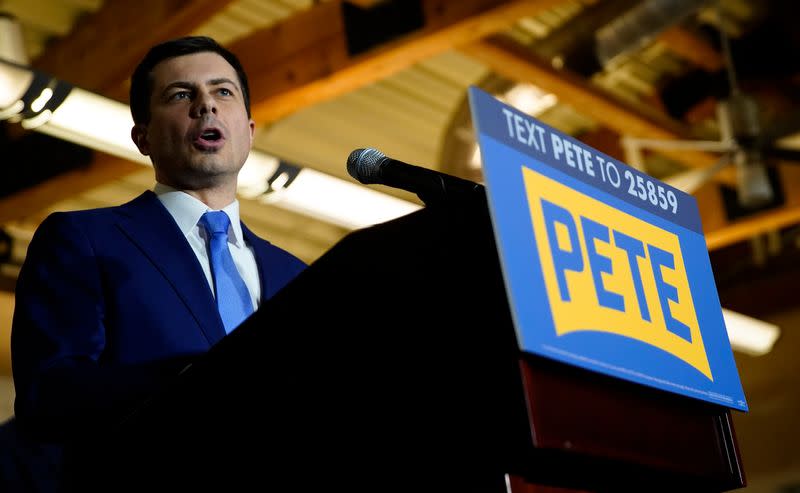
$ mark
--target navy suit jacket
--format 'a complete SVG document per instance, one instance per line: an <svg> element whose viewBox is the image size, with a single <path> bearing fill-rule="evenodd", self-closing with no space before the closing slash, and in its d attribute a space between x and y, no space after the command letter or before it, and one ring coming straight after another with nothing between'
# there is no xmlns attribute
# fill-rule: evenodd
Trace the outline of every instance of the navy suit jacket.
<svg viewBox="0 0 800 493"><path fill-rule="evenodd" d="M226 334L209 285L198 260L175 221L154 193L148 191L129 203L117 207L52 214L38 227L18 279L12 334L12 361L16 392L15 413L20 424L39 433L44 440L56 442L112 422L153 391L167 377L174 375L195 356L205 352ZM270 298L304 269L305 264L289 253L261 239L242 225L245 241L254 248L261 283L262 301Z"/></svg>

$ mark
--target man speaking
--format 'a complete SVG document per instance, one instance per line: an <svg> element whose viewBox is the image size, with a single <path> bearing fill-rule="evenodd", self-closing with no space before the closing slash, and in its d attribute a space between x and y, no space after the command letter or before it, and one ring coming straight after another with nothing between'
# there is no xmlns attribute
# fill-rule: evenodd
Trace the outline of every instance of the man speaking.
<svg viewBox="0 0 800 493"><path fill-rule="evenodd" d="M236 199L237 177L251 149L254 130L246 75L235 56L208 37L189 37L169 41L152 48L133 73L129 100L135 125L130 135L141 153L151 158L155 172L156 188L119 207L53 214L42 223L32 241L18 281L12 332L12 362L16 393L15 412L21 434L41 447L32 476L45 492L55 483L60 470L61 446L117 422L163 383L223 338L306 266L299 259L253 234L239 219L239 205Z"/></svg>

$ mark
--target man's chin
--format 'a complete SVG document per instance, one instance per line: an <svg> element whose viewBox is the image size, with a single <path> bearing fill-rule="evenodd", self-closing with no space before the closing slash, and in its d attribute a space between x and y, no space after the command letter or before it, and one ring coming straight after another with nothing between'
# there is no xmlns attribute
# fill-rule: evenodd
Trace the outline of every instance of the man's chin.
<svg viewBox="0 0 800 493"><path fill-rule="evenodd" d="M236 184L237 174L221 166L193 166L190 171L187 170L179 176L166 179L171 183L165 183L177 189L186 190L201 190L228 186L231 182Z"/></svg>

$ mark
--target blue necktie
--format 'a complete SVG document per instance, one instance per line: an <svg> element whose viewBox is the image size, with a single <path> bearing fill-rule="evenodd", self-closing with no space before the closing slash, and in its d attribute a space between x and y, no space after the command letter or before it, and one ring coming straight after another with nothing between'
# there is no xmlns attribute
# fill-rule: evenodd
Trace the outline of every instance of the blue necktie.
<svg viewBox="0 0 800 493"><path fill-rule="evenodd" d="M213 281L217 306L227 333L229 333L254 311L249 292L234 263L228 245L228 229L230 225L230 219L224 211L209 211L202 216L199 222L208 232L209 240L209 254Z"/></svg>

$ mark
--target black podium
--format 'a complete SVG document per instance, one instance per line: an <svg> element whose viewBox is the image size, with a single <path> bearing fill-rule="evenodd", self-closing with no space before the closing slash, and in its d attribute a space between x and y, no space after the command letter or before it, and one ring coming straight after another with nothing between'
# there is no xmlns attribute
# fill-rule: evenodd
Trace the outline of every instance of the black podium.
<svg viewBox="0 0 800 493"><path fill-rule="evenodd" d="M484 194L472 197L431 205L405 217L351 233L258 310L251 318L99 440L84 444L71 462L71 482L79 491L197 491L546 491L546 486L585 491L724 491L743 486L744 478L728 410L607 377L519 352Z"/></svg>

